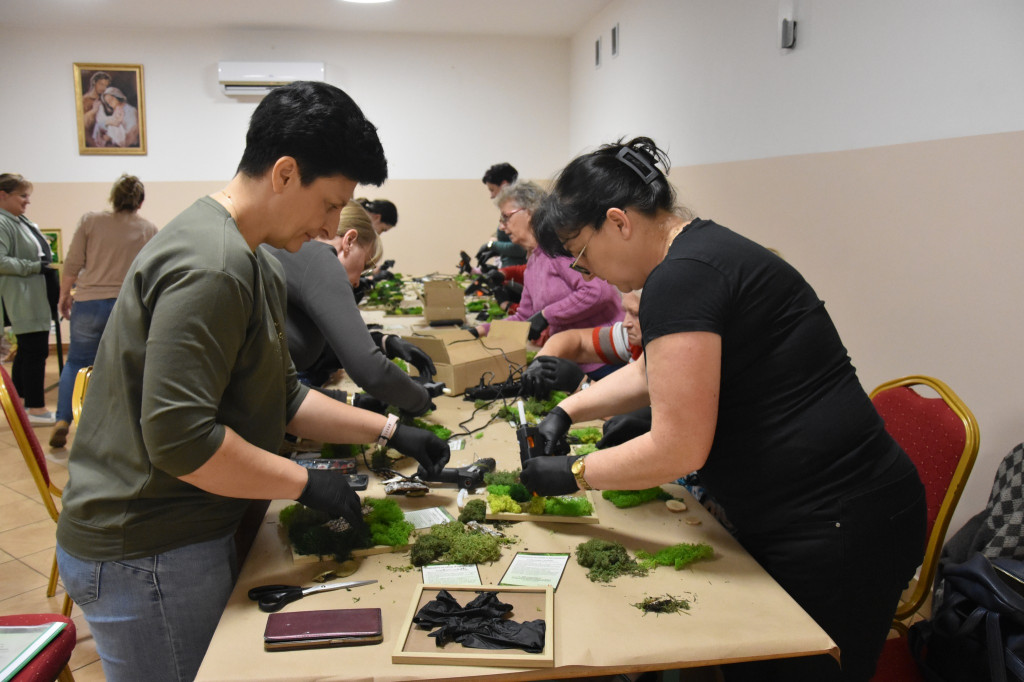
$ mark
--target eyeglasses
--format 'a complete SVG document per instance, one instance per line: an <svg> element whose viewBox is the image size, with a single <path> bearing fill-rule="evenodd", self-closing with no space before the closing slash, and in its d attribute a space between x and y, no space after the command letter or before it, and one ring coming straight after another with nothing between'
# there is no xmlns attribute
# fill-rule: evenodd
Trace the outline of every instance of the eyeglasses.
<svg viewBox="0 0 1024 682"><path fill-rule="evenodd" d="M581 257L582 258L590 242L596 234L596 229L585 244L570 266L571 269L583 275L589 276L593 273L587 268L578 264Z"/></svg>
<svg viewBox="0 0 1024 682"><path fill-rule="evenodd" d="M521 211L526 209L520 208L507 214L502 212L500 215L499 224L503 225L507 225L512 216Z"/></svg>

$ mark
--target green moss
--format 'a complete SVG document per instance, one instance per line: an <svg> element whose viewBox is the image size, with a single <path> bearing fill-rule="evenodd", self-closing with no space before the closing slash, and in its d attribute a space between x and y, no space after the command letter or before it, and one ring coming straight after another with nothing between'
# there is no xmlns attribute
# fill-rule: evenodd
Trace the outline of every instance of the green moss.
<svg viewBox="0 0 1024 682"><path fill-rule="evenodd" d="M568 435L571 437L575 437L580 443L591 444L596 444L602 437L602 429L595 427L584 427L570 430Z"/></svg>
<svg viewBox="0 0 1024 682"><path fill-rule="evenodd" d="M522 513L521 505L507 495L488 494L488 503L492 514L496 514L505 512L514 513Z"/></svg>
<svg viewBox="0 0 1024 682"><path fill-rule="evenodd" d="M459 521L464 523L471 521L483 522L486 517L486 502L481 499L474 499L468 501L458 517Z"/></svg>
<svg viewBox="0 0 1024 682"><path fill-rule="evenodd" d="M386 499L367 499L366 503L372 507L372 511L364 517L370 531L372 545L401 546L407 545L414 528L413 524L405 520L404 513L394 500Z"/></svg>
<svg viewBox="0 0 1024 682"><path fill-rule="evenodd" d="M545 499L545 513L550 515L567 516L585 516L590 515L593 511L593 507L590 501L584 496L577 497L549 497Z"/></svg>
<svg viewBox="0 0 1024 682"><path fill-rule="evenodd" d="M524 411L526 412L527 422L531 424L537 424L559 403L569 395L560 391L552 391L547 400L539 400L533 397L524 400ZM519 424L520 418L517 404L511 404L500 407L497 412L499 418Z"/></svg>
<svg viewBox="0 0 1024 682"><path fill-rule="evenodd" d="M638 490L606 490L602 492L602 497L611 502L617 507L622 508L628 508L637 506L655 500L664 500L671 499L672 496L659 487L653 487L648 489Z"/></svg>
<svg viewBox="0 0 1024 682"><path fill-rule="evenodd" d="M581 456L589 454L596 451L598 449L596 444L582 444L584 445L579 445L573 448L573 454Z"/></svg>
<svg viewBox="0 0 1024 682"><path fill-rule="evenodd" d="M545 512L546 502L547 498L540 496L532 496L531 498L523 509L525 513L535 515L543 515Z"/></svg>
<svg viewBox="0 0 1024 682"><path fill-rule="evenodd" d="M637 552L637 557L645 567L652 568L658 565L673 566L678 570L695 561L712 557L714 553L713 547L705 543L696 544L680 543L657 551L653 554L642 550Z"/></svg>
<svg viewBox="0 0 1024 682"><path fill-rule="evenodd" d="M510 485L508 495L515 501L521 503L529 501L532 496L526 486L521 483L515 483Z"/></svg>
<svg viewBox="0 0 1024 682"><path fill-rule="evenodd" d="M506 496L510 496L511 484L491 484L486 486L487 492L493 495Z"/></svg>
<svg viewBox="0 0 1024 682"><path fill-rule="evenodd" d="M630 557L624 546L620 543L594 538L577 546L575 554L579 565L589 569L587 576L593 582L609 582L618 576L626 574L637 576L646 576L649 570Z"/></svg>
<svg viewBox="0 0 1024 682"><path fill-rule="evenodd" d="M463 523L455 521L434 526L428 534L420 536L416 541L410 551L410 561L415 567L434 562L472 564L494 561L500 558L500 547L498 539L486 534L467 531Z"/></svg>
<svg viewBox="0 0 1024 682"><path fill-rule="evenodd" d="M320 452L321 456L325 458L353 458L362 452L362 446L357 444L342 444L324 443Z"/></svg>
<svg viewBox="0 0 1024 682"><path fill-rule="evenodd" d="M444 426L428 422L418 418L413 418L409 423L413 426L432 432L435 435L442 440L446 441L450 439L452 435L452 431L448 428Z"/></svg>
<svg viewBox="0 0 1024 682"><path fill-rule="evenodd" d="M407 363L403 359L395 357L390 360L405 372L408 373L409 367Z"/></svg>
<svg viewBox="0 0 1024 682"><path fill-rule="evenodd" d="M519 481L520 470L517 469L509 471L498 471L488 472L484 474L484 481L485 485L504 485L509 486Z"/></svg>
<svg viewBox="0 0 1024 682"><path fill-rule="evenodd" d="M536 356L538 351L527 351L526 356L527 365L529 365L533 361Z"/></svg>

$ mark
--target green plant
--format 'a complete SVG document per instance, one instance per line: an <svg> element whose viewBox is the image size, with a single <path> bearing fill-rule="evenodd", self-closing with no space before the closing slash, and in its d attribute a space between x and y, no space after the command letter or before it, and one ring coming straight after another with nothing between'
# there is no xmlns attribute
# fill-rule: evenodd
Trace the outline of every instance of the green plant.
<svg viewBox="0 0 1024 682"><path fill-rule="evenodd" d="M629 555L625 548L621 543L594 538L578 545L575 552L576 558L580 565L589 569L587 576L592 582L608 582L621 575L645 576L649 571Z"/></svg>
<svg viewBox="0 0 1024 682"><path fill-rule="evenodd" d="M628 508L637 506L653 500L666 500L672 498L671 494L667 493L661 487L653 487L648 489L636 490L606 490L602 491L602 497L611 502L618 508Z"/></svg>

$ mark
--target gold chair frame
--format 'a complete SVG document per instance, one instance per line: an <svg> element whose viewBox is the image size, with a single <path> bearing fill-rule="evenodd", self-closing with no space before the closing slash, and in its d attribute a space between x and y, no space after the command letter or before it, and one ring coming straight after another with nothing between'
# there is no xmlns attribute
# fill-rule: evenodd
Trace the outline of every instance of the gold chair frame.
<svg viewBox="0 0 1024 682"><path fill-rule="evenodd" d="M9 392L5 381L0 381L0 401L12 432L35 483L45 508L56 524L60 513L56 501L62 498L62 489L55 486L49 478L48 472L44 474L36 457L30 440L26 432L26 428L20 417L14 402L18 398ZM51 597L55 596L59 575L56 554L54 554L46 596ZM73 602L66 593L61 613L69 618L73 607Z"/></svg>
<svg viewBox="0 0 1024 682"><path fill-rule="evenodd" d="M964 425L965 445L944 496L927 541L924 557L918 577L902 600L894 616L893 627L902 634L906 633L905 621L917 613L930 594L939 557L952 516L974 464L980 447L980 430L976 419L968 407L950 387L940 380L924 375L912 375L883 383L873 390L869 396L872 400L879 394L887 390L899 387L925 386L933 390L960 419Z"/></svg>
<svg viewBox="0 0 1024 682"><path fill-rule="evenodd" d="M76 375L72 397L72 405L73 421L77 424L79 419L93 368L90 364L90 366L80 368Z"/></svg>

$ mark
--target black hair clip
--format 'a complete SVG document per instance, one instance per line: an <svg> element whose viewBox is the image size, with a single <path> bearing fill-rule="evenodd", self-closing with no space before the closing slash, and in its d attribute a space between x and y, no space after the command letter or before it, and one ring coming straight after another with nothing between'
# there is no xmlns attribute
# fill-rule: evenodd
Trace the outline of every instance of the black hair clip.
<svg viewBox="0 0 1024 682"><path fill-rule="evenodd" d="M650 184L661 175L657 168L646 158L629 147L622 147L616 155L616 159L621 161L639 175L645 184Z"/></svg>

